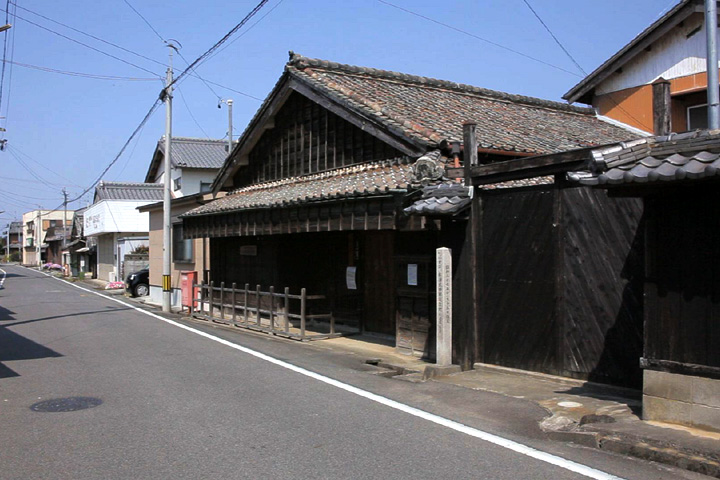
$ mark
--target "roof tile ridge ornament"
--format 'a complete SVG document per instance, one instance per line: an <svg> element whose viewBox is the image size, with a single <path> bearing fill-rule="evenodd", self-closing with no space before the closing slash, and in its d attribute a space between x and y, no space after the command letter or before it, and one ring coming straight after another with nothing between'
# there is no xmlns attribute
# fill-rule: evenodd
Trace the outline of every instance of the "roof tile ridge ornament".
<svg viewBox="0 0 720 480"><path fill-rule="evenodd" d="M594 109L590 107L580 107L567 103L499 91L471 85L456 82L386 70L339 63L320 59L305 57L290 50L289 54L290 58L286 66L286 71L290 66L300 70L312 68L324 69L337 72L342 72L348 74L363 75L388 80L392 80L404 83L412 83L421 86L447 89L464 93L480 95L511 102L581 114L595 114Z"/></svg>

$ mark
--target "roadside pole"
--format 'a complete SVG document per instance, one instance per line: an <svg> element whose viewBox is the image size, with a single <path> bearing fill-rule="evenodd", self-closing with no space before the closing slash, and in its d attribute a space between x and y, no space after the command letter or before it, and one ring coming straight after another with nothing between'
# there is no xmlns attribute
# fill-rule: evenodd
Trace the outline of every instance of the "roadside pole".
<svg viewBox="0 0 720 480"><path fill-rule="evenodd" d="M164 94L164 101L166 105L166 122L164 150L164 168L163 227L163 268L162 285L163 291L162 308L163 312L171 312L171 230L171 186L172 182L171 161L172 110L172 83L173 79L172 58L172 54L175 47L172 43L167 43L169 50L169 65L167 70L166 83Z"/></svg>

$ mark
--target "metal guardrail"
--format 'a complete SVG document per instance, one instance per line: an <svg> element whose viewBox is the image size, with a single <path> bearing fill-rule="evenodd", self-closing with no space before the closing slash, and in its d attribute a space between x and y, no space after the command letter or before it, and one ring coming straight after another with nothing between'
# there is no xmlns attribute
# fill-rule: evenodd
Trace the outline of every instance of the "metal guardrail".
<svg viewBox="0 0 720 480"><path fill-rule="evenodd" d="M304 341L338 337L343 335L335 331L335 319L332 313L308 314L308 302L327 299L324 295L308 295L305 288L301 289L300 294L290 294L290 289L286 286L282 293L277 293L272 285L268 291L261 291L261 284L252 289L248 283L241 289L234 283L228 289L222 281L218 288L212 282L192 285L199 295L192 298L190 308L191 317L213 321ZM329 333L308 333L308 322L316 327L316 321L329 321ZM295 313L291 313L293 302L297 308Z"/></svg>

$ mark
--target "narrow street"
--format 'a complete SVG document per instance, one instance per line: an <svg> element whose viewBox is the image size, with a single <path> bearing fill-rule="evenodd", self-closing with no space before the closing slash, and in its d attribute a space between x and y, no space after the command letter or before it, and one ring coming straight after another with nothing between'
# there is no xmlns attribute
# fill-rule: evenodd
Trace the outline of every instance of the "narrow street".
<svg viewBox="0 0 720 480"><path fill-rule="evenodd" d="M361 360L323 349L321 341L312 346L245 332L234 332L143 313L136 303L122 297L109 298L29 269L3 265L6 276L0 302L0 479L223 478L409 478L418 479L465 478L520 479L622 478L635 479L707 478L696 474L546 439L540 430L526 427L543 418L544 412L511 398L432 382L413 384L369 374ZM77 411L45 412L30 408L39 402L70 397L90 397L97 405ZM508 439L509 448L472 436L478 431ZM453 421L467 427L464 434Z"/></svg>

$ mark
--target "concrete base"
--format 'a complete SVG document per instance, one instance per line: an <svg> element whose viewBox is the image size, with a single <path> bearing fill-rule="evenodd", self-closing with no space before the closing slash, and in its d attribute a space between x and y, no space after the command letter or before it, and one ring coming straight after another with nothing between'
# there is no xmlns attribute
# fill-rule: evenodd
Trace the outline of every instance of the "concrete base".
<svg viewBox="0 0 720 480"><path fill-rule="evenodd" d="M424 370L423 377L425 380L437 377L449 375L462 372L462 368L458 365L439 366L437 365L427 365Z"/></svg>
<svg viewBox="0 0 720 480"><path fill-rule="evenodd" d="M644 370L643 387L643 419L685 425L712 431L720 432L720 380L648 370Z"/></svg>

